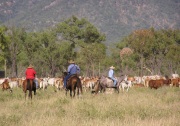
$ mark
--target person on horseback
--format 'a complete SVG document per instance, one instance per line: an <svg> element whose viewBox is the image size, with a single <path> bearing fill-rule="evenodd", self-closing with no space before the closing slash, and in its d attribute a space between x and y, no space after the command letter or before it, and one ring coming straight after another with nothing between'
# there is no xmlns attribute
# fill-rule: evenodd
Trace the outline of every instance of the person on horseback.
<svg viewBox="0 0 180 126"><path fill-rule="evenodd" d="M34 66L30 64L27 68L25 73L26 75L26 79L32 79L36 85L36 89L38 87L38 83L36 79L35 78L36 72L33 67Z"/></svg>
<svg viewBox="0 0 180 126"><path fill-rule="evenodd" d="M108 77L113 80L113 83L116 88L117 81L114 76L114 71L115 67L113 66L111 66L108 73Z"/></svg>
<svg viewBox="0 0 180 126"><path fill-rule="evenodd" d="M80 69L78 65L77 66L73 60L71 60L70 59L69 64L67 72L67 75L64 79L64 84L63 88L66 89L67 81L72 75L76 74L80 74Z"/></svg>

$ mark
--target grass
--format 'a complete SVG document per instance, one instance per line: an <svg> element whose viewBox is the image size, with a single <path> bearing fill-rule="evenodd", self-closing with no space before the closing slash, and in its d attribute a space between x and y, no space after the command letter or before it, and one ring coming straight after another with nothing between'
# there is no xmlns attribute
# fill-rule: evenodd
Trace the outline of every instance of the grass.
<svg viewBox="0 0 180 126"><path fill-rule="evenodd" d="M77 98L71 99L68 92L68 96L66 96L64 91L54 92L53 87L48 87L48 89L44 91L42 90L37 90L37 95L33 96L32 103L30 99L25 100L23 91L19 88L13 89L13 94L7 91L0 91L0 126L11 126L9 125L18 126L78 126L121 126L119 125L128 126L170 126L180 126L180 88L172 88L164 87L157 90L153 90L148 88L132 88L127 92L114 93L108 94L110 93L99 94L95 96L89 92L85 92L81 98Z"/></svg>

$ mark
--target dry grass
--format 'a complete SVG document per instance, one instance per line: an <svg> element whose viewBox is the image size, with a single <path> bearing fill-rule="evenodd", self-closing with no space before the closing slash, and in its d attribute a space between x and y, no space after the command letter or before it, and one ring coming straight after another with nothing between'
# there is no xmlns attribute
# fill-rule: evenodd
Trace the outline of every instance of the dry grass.
<svg viewBox="0 0 180 126"><path fill-rule="evenodd" d="M132 88L127 92L117 94L115 93L99 94L95 96L86 91L81 98L77 98L72 99L68 96L65 96L65 91L60 91L55 93L50 86L46 91L38 90L37 95L33 97L32 104L29 99L25 101L24 94L21 89L14 89L13 95L6 91L0 91L0 126L51 126L104 126L165 126L180 126L180 88L170 88L164 87L157 90L153 90L146 88Z"/></svg>

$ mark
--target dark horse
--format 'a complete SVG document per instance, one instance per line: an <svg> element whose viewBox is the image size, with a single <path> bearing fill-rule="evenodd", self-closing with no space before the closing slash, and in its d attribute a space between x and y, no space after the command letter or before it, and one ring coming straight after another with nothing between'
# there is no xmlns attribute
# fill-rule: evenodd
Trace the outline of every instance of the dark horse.
<svg viewBox="0 0 180 126"><path fill-rule="evenodd" d="M33 80L34 79L25 79L23 82L23 90L25 94L25 100L26 98L26 94L27 90L29 90L29 94L28 97L32 99L32 91L34 91L34 95L36 95L36 85Z"/></svg>
<svg viewBox="0 0 180 126"><path fill-rule="evenodd" d="M74 97L75 97L76 89L77 87L77 95L80 95L80 91L82 95L82 86L81 81L77 74L75 74L71 76L67 81L66 90L67 88L66 93L67 96L67 91L70 90L70 95L72 98L72 91L74 93L73 96ZM64 72L64 76L63 79L67 76L67 72Z"/></svg>
<svg viewBox="0 0 180 126"><path fill-rule="evenodd" d="M115 87L112 80L113 79L107 78L109 77L102 76L100 77L97 84L94 89L95 89L94 92L96 95L99 91L104 92L105 92L106 88L114 88L116 92L117 91L119 94L119 88L120 84L123 80L127 79L127 76L125 75L121 75L120 77L116 77L117 83Z"/></svg>

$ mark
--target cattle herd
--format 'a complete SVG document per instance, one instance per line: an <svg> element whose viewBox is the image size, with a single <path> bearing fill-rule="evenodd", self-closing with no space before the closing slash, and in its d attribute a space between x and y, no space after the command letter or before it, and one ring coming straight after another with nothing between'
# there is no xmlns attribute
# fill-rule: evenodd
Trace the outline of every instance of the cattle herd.
<svg viewBox="0 0 180 126"><path fill-rule="evenodd" d="M127 91L126 89L127 92L130 87L141 87L153 89L157 89L163 86L176 87L180 87L180 78L178 74L172 74L172 77L155 75L148 76L144 76L140 77L136 76L132 77L128 76L126 81L123 81L119 86L120 90L121 88L123 92L126 87ZM63 79L62 77L56 78L46 77L48 78L36 78L36 79L38 83L38 90L48 90L49 85L50 86L53 86L55 91L59 90L63 90ZM14 88L22 88L23 86L23 81L26 79L23 77L21 78L0 78L0 86L2 89L2 91L7 90L8 90L11 92L12 92ZM99 77L81 77L80 75L81 82L83 89L84 92L92 91L94 88L98 83Z"/></svg>

